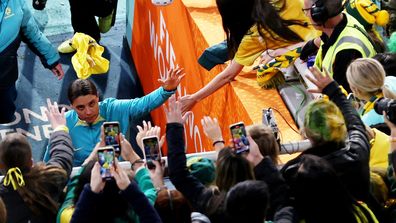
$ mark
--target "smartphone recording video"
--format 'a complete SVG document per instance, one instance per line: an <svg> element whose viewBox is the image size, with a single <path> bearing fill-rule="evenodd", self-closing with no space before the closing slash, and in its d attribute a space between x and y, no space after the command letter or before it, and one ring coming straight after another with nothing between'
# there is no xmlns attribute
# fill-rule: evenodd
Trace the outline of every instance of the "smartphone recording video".
<svg viewBox="0 0 396 223"><path fill-rule="evenodd" d="M248 141L244 123L242 122L238 122L240 123L237 123L230 125L232 140L233 141L236 154L241 154L239 153L245 152L249 150L249 141Z"/></svg>
<svg viewBox="0 0 396 223"><path fill-rule="evenodd" d="M116 154L116 155L120 155L121 151L120 140L120 127L118 122L104 122L103 127L104 127L105 141L106 146L111 146L113 147Z"/></svg>
<svg viewBox="0 0 396 223"><path fill-rule="evenodd" d="M159 161L161 160L161 150L160 150L158 137L154 136L149 136L151 137L145 137L142 139L143 143L142 142L144 149L144 158L146 161L147 166L149 169L153 169L156 167L155 166L152 161L154 160Z"/></svg>
<svg viewBox="0 0 396 223"><path fill-rule="evenodd" d="M106 147L99 148L97 152L98 157L98 161L101 167L100 170L100 172L102 179L108 180L112 178L112 173L111 175L110 169L114 164L114 148L110 146L106 146Z"/></svg>

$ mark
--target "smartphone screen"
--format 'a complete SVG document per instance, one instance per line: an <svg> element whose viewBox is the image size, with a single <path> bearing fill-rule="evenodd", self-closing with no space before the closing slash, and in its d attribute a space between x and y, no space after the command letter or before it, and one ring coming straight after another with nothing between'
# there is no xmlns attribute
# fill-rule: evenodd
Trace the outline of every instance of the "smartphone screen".
<svg viewBox="0 0 396 223"><path fill-rule="evenodd" d="M105 140L105 144L109 146L113 146L115 153L119 155L121 151L120 150L120 139L119 134L120 136L120 130L119 123L117 122L106 122L102 125L104 126Z"/></svg>
<svg viewBox="0 0 396 223"><path fill-rule="evenodd" d="M235 152L238 154L249 150L249 141L248 141L246 132L244 124L241 122L239 123L237 123L230 126L231 134L235 149Z"/></svg>
<svg viewBox="0 0 396 223"><path fill-rule="evenodd" d="M161 159L161 154L159 146L159 142L158 138L154 136L155 137L147 137L143 138L144 154L147 166L149 169L154 168L155 168L155 165L151 162L154 160L160 161Z"/></svg>
<svg viewBox="0 0 396 223"><path fill-rule="evenodd" d="M97 153L98 155L98 161L101 167L100 169L100 173L102 178L108 180L106 179L111 179L112 177L110 170L111 166L113 166L114 162L114 149L111 147L102 147L104 148L100 148Z"/></svg>

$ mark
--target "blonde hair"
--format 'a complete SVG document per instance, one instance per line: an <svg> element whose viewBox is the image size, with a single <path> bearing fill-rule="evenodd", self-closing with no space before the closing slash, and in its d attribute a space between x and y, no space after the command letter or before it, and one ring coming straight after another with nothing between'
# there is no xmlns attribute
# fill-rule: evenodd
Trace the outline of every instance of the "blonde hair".
<svg viewBox="0 0 396 223"><path fill-rule="evenodd" d="M260 152L263 156L268 156L271 158L275 165L277 165L280 163L279 154L279 146L274 134L271 128L262 124L254 124L256 125L251 125L246 127L246 130L248 133L256 143L258 145Z"/></svg>
<svg viewBox="0 0 396 223"><path fill-rule="evenodd" d="M370 58L360 58L353 61L348 67L346 73L347 80L351 88L353 87L356 88L364 94L369 96L373 96L380 92L382 92L386 98L396 98L396 96L385 84L385 79L386 73L383 67L377 60Z"/></svg>

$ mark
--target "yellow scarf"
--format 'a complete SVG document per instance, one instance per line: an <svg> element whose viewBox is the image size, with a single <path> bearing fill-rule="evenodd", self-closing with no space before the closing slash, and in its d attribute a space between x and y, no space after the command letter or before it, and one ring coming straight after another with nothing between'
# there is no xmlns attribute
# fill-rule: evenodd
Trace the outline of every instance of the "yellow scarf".
<svg viewBox="0 0 396 223"><path fill-rule="evenodd" d="M257 71L257 79L258 85L262 87L267 88L268 82L279 72L280 72L279 68L286 68L288 67L300 56L302 47L298 47L292 50L291 50L280 56L275 57L274 60L271 61L266 64L262 65L264 64L259 65L259 69Z"/></svg>
<svg viewBox="0 0 396 223"><path fill-rule="evenodd" d="M383 92L379 93L372 97L370 99L364 106L361 114L362 116L373 109L374 107L375 102L379 99L383 97L383 93L381 93Z"/></svg>
<svg viewBox="0 0 396 223"><path fill-rule="evenodd" d="M18 187L22 187L26 185L25 184L21 170L17 167L13 168L11 168L8 170L6 175L4 179L4 186L8 186L11 183L13 187L14 190L17 190ZM15 177L11 176L14 174Z"/></svg>

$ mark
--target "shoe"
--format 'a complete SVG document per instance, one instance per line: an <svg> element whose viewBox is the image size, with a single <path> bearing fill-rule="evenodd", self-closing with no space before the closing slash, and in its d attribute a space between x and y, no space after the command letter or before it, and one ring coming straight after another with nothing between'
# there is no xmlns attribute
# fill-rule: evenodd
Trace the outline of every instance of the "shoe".
<svg viewBox="0 0 396 223"><path fill-rule="evenodd" d="M61 53L65 54L70 53L72 53L76 51L76 49L72 47L71 43L71 39L68 39L61 43L58 47L58 52Z"/></svg>
<svg viewBox="0 0 396 223"><path fill-rule="evenodd" d="M106 33L110 30L112 26L112 22L114 13L114 9L111 14L105 17L99 17L99 31L102 33Z"/></svg>
<svg viewBox="0 0 396 223"><path fill-rule="evenodd" d="M45 8L47 0L33 0L32 3L33 8L37 10L43 10Z"/></svg>

